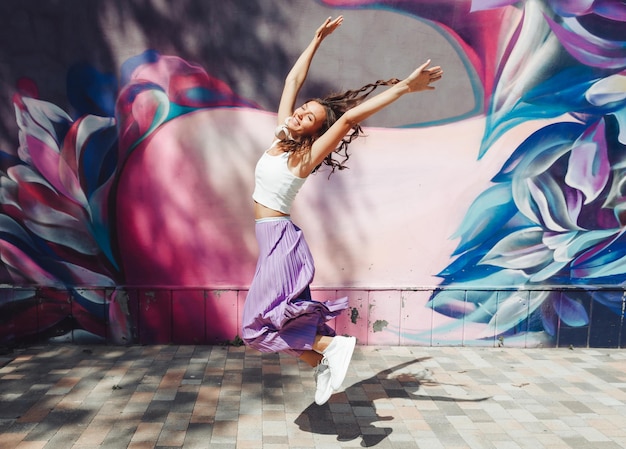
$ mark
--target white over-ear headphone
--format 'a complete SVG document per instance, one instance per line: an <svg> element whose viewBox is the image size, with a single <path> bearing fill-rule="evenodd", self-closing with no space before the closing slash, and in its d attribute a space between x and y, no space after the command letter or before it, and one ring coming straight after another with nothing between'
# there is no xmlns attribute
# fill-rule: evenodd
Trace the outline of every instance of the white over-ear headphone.
<svg viewBox="0 0 626 449"><path fill-rule="evenodd" d="M278 126L275 130L275 135L279 140L292 139L287 126L287 122L289 121L290 117L286 117L284 124Z"/></svg>

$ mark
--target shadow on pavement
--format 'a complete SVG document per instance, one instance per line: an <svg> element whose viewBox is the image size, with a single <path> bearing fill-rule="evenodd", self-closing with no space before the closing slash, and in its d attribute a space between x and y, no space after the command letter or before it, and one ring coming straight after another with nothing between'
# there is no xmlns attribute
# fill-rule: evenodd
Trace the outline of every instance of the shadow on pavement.
<svg viewBox="0 0 626 449"><path fill-rule="evenodd" d="M374 401L378 399L403 398L418 400L447 401L462 402L477 402L485 400L489 397L469 398L457 398L450 396L436 396L421 394L416 394L422 386L435 386L441 384L432 379L432 374L427 368L414 372L406 369L413 365L428 360L430 356L409 361L379 372L375 375L345 388L345 393L336 393L327 404L320 406L313 403L304 410L294 421L301 430L318 434L337 435L337 441L351 441L360 437L362 447L371 447L377 445L393 432L393 428L374 426L375 422L395 420L393 416L378 416ZM393 378L394 382L384 382Z"/></svg>

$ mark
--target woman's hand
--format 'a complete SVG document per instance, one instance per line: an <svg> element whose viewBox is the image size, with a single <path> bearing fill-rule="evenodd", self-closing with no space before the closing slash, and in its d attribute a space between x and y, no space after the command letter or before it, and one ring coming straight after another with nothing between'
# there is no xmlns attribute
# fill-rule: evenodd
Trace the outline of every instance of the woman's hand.
<svg viewBox="0 0 626 449"><path fill-rule="evenodd" d="M431 61L430 59L429 59L404 80L401 82L407 86L408 92L415 92L425 90L432 90L436 88L430 84L437 81L442 78L443 72L440 66L428 67Z"/></svg>
<svg viewBox="0 0 626 449"><path fill-rule="evenodd" d="M343 20L343 16L339 16L333 20L329 16L325 21L316 31L315 36L316 41L320 42L342 24Z"/></svg>

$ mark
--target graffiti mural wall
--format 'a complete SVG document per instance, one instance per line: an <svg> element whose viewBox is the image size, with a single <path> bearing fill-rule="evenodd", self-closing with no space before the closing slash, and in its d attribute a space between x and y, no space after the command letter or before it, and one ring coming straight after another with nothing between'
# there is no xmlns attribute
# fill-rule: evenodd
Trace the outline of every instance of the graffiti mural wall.
<svg viewBox="0 0 626 449"><path fill-rule="evenodd" d="M626 191L622 177L626 172L626 11L623 1L367 0L262 0L242 2L90 0L42 1L9 0L1 3L0 143L0 344L7 345L44 338L92 338L114 343L212 343L237 340L241 309L257 261L251 198L255 162L272 141L277 106L285 74L325 17L343 14L346 22L319 48L301 100L393 77L403 77L428 58L446 71L436 90L406 97L364 124L366 136L351 145L350 169L331 175L322 171L308 180L294 206L293 219L305 232L317 264L313 291L318 300L348 294L351 312L335 320L336 330L356 335L363 344L564 346L625 346L623 285L626 281Z"/></svg>

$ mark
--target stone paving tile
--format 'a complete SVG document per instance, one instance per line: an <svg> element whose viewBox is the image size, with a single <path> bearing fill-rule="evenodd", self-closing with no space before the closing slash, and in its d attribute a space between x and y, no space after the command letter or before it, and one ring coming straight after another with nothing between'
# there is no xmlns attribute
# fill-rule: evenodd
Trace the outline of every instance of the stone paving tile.
<svg viewBox="0 0 626 449"><path fill-rule="evenodd" d="M207 346L134 346L128 347L45 345L21 349L0 362L0 449L103 449L183 448L326 449L368 447L400 449L409 448L532 449L553 448L614 449L626 447L626 352L613 349L532 349L437 347L357 347L345 387L321 407L312 403L315 385L311 368L296 359L276 354L261 354L243 347Z"/></svg>

